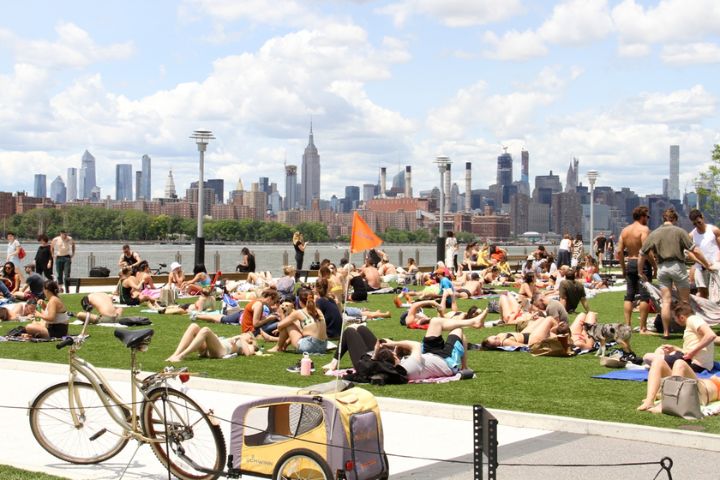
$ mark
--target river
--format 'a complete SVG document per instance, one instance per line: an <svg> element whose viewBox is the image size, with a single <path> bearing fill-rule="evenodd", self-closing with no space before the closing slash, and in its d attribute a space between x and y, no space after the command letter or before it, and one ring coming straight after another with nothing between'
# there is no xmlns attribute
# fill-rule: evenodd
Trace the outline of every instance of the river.
<svg viewBox="0 0 720 480"><path fill-rule="evenodd" d="M215 271L217 267L222 271L234 271L240 259L240 249L246 245L255 255L257 271L270 271L274 277L279 275L286 262L295 265L293 247L289 244L251 244L223 245L207 244L205 253L206 265L209 271ZM76 242L76 254L72 266L72 276L87 276L93 261L95 266L106 266L115 275L121 251L121 243L92 243ZM194 259L194 244L185 245L150 243L131 244L131 248L150 263L153 269L163 262L169 266L174 260L181 263L185 272L191 273ZM436 247L430 244L408 245L382 245L391 262L404 265L409 257L415 258L421 266L434 263ZM349 254L348 244L316 244L309 243L306 250L304 266L307 269L313 260L327 258L336 263ZM536 246L506 246L509 255L526 255L534 250ZM23 246L27 252L26 261L33 261L38 243L24 241ZM362 253L353 254L351 261L356 264L362 262ZM554 246L547 249L553 250Z"/></svg>

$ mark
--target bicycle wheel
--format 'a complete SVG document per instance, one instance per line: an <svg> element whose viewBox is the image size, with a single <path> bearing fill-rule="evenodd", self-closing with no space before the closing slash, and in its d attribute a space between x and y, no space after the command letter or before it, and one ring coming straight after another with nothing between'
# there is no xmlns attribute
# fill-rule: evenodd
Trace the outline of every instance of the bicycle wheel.
<svg viewBox="0 0 720 480"><path fill-rule="evenodd" d="M78 426L74 422L71 414L70 393L68 381L47 388L35 398L30 408L29 417L31 429L35 438L44 449L57 458L76 464L91 464L101 462L114 456L122 450L129 440L123 428L115 422L92 386L84 382L74 382L73 387L74 404L79 422ZM121 407L115 406L120 417L126 418L128 412Z"/></svg>
<svg viewBox="0 0 720 480"><path fill-rule="evenodd" d="M220 427L214 423L196 402L182 392L169 388L157 388L147 393L147 397L142 406L142 424L146 436L154 440L150 444L158 459L177 477L184 480L207 480L219 478L225 462L226 452L224 438Z"/></svg>
<svg viewBox="0 0 720 480"><path fill-rule="evenodd" d="M275 469L272 476L273 480L331 480L334 478L327 463L317 453L304 449L299 449L286 453L276 465Z"/></svg>

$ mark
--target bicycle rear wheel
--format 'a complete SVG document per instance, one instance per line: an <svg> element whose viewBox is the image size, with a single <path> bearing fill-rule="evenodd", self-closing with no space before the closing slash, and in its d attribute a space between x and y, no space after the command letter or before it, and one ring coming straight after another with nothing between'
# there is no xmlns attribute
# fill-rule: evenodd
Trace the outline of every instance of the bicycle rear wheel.
<svg viewBox="0 0 720 480"><path fill-rule="evenodd" d="M113 457L123 449L129 440L124 434L124 429L115 422L92 386L84 382L74 382L72 393L75 405L70 404L70 391L68 381L47 388L35 398L30 408L29 417L31 429L35 438L44 449L57 458L76 464L91 464L101 462ZM79 425L74 423L71 413L72 406L76 409ZM115 406L120 417L125 418L126 414L120 406Z"/></svg>
<svg viewBox="0 0 720 480"><path fill-rule="evenodd" d="M182 392L169 388L157 388L147 393L147 397L142 406L142 424L146 436L154 440L150 445L161 463L167 466L176 477L185 480L208 480L218 478L222 472L226 455L225 443L221 428L215 424L196 402Z"/></svg>

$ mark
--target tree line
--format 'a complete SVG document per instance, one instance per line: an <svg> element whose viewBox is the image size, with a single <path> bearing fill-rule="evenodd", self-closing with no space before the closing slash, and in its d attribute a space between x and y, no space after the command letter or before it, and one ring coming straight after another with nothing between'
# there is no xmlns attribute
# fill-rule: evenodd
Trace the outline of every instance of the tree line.
<svg viewBox="0 0 720 480"><path fill-rule="evenodd" d="M197 220L166 215L151 215L137 210L118 210L84 206L59 209L35 209L9 217L4 223L4 232L12 231L21 238L34 238L43 233L52 238L64 229L77 240L94 241L102 240L133 241L165 241L194 239L197 231ZM346 236L330 238L325 224L318 222L305 222L292 226L277 222L247 219L233 220L207 219L204 223L204 236L207 241L290 242L295 231L300 231L305 239L314 243L330 241L346 242L350 239ZM384 232L375 232L388 243L428 243L433 241L435 233L422 230L412 232L391 228Z"/></svg>

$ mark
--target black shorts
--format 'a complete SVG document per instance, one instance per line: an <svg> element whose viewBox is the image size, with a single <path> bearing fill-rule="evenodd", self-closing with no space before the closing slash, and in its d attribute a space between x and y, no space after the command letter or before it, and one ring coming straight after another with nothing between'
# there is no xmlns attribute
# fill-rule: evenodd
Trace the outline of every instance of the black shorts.
<svg viewBox="0 0 720 480"><path fill-rule="evenodd" d="M68 324L64 323L48 323L47 328L50 338L62 338L68 334Z"/></svg>
<svg viewBox="0 0 720 480"><path fill-rule="evenodd" d="M443 358L447 358L451 356L457 342L462 344L462 340L456 335L449 335L445 341L442 336L427 336L423 338L422 345L422 349L423 353L431 353L439 356Z"/></svg>
<svg viewBox="0 0 720 480"><path fill-rule="evenodd" d="M684 355L681 351L676 351L669 355L665 355L664 358L667 364L672 368L675 362L682 359ZM687 362L692 369L695 373L701 373L707 371L707 369L701 366L696 364L692 362Z"/></svg>
<svg viewBox="0 0 720 480"><path fill-rule="evenodd" d="M638 259L629 259L626 265L626 294L624 300L633 302L637 294L640 296L640 300L646 302L650 299L650 295L644 287L642 287L638 269ZM644 272L648 280L652 281L652 268L648 261L644 263Z"/></svg>

